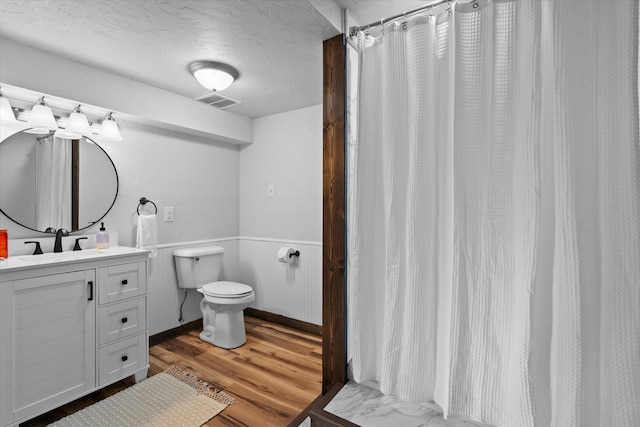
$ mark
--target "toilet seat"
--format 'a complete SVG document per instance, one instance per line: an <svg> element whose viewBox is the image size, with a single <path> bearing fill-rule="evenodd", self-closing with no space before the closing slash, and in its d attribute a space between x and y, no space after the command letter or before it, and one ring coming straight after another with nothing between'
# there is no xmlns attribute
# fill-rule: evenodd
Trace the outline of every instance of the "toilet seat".
<svg viewBox="0 0 640 427"><path fill-rule="evenodd" d="M206 296L218 298L240 298L251 295L253 293L253 289L249 286L245 284L227 281L220 281L203 285L202 289L202 293Z"/></svg>

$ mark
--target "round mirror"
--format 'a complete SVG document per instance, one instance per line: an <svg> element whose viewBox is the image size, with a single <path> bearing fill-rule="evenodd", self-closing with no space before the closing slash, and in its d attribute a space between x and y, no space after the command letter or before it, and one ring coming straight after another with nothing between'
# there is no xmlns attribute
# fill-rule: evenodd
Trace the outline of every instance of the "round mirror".
<svg viewBox="0 0 640 427"><path fill-rule="evenodd" d="M118 175L114 163L105 151L91 139L85 137L79 140L62 139L51 135L36 135L21 131L6 138L0 144L0 211L10 219L18 224L35 231L44 232L48 229L64 228L70 231L79 231L89 227L102 219L109 211L115 202L119 185Z"/></svg>

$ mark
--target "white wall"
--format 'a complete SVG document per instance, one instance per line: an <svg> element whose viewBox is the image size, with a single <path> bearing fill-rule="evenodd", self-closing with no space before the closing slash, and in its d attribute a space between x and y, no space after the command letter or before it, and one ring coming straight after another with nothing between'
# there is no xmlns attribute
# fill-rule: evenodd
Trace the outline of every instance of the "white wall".
<svg viewBox="0 0 640 427"><path fill-rule="evenodd" d="M252 307L261 310L300 320L318 325L322 325L322 246L320 242L306 242L266 239L261 239L242 237L239 243L239 276L241 282L249 284L253 287L256 297ZM286 264L278 261L276 255L279 249L284 246L292 247L301 252L297 261L292 264Z"/></svg>
<svg viewBox="0 0 640 427"><path fill-rule="evenodd" d="M260 118L254 120L254 144L241 148L240 155L240 235L245 236L320 242L322 238L322 104L310 107ZM274 183L274 197L267 197L267 186Z"/></svg>
<svg viewBox="0 0 640 427"><path fill-rule="evenodd" d="M306 108L260 118L254 120L254 144L240 149L240 250L239 272L241 281L254 287L256 291L256 300L252 306L258 309L275 313L316 324L321 324L322 232L322 104ZM291 265L277 262L277 249L282 246L291 246L301 251L299 263ZM274 197L267 196L267 184L274 184Z"/></svg>
<svg viewBox="0 0 640 427"><path fill-rule="evenodd" d="M104 221L107 228L119 232L121 245L135 246L137 218L136 210L140 197L144 196L155 203L158 208L158 241L162 244L199 240L209 238L234 237L238 235L239 225L238 183L239 161L239 147L198 137L132 123L124 123L121 127L124 141L101 144L114 161L119 174L120 189L116 203ZM163 222L163 209L167 206L174 207L174 222ZM151 212L154 207L148 203L142 212Z"/></svg>

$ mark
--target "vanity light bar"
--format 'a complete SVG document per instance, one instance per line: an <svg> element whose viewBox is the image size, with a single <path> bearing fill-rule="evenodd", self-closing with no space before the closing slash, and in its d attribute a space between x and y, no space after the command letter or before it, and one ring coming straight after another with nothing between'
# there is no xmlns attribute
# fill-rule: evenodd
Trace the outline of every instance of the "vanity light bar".
<svg viewBox="0 0 640 427"><path fill-rule="evenodd" d="M18 107L13 107L14 114L17 120L23 122L28 122L31 111ZM68 117L56 115L54 113L54 118L59 128L66 129L68 122ZM89 122L90 129L93 135L99 135L103 126L99 122Z"/></svg>

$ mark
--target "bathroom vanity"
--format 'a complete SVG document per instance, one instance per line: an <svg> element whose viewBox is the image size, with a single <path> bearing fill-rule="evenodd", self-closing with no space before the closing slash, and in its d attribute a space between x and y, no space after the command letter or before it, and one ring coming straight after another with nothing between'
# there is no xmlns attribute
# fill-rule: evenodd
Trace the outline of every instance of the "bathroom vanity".
<svg viewBox="0 0 640 427"><path fill-rule="evenodd" d="M0 426L15 425L55 408L131 375L135 375L136 383L147 377L148 364L147 297L147 250L115 246L105 250L90 249L83 251L12 257L0 262Z"/></svg>

